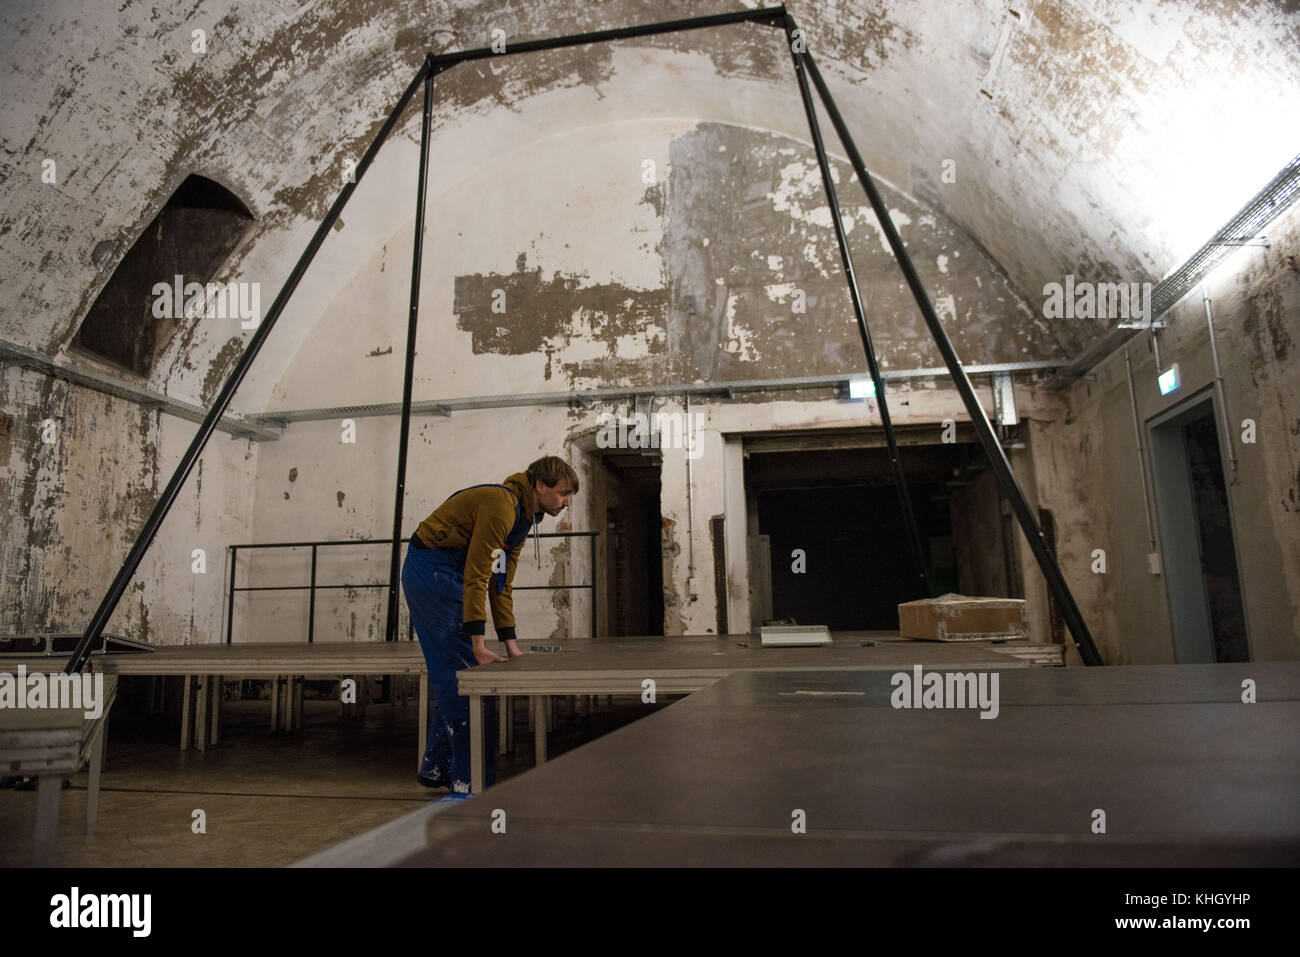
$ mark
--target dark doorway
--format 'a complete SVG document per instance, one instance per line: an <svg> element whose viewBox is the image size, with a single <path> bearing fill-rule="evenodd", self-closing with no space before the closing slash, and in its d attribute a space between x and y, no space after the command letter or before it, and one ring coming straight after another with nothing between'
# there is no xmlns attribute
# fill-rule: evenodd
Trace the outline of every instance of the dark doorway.
<svg viewBox="0 0 1300 957"><path fill-rule="evenodd" d="M1219 439L1219 429L1211 394L1207 393L1152 421L1151 435L1153 477L1161 539L1164 570L1174 635L1175 657L1179 663L1250 661L1233 532Z"/></svg>
<svg viewBox="0 0 1300 957"><path fill-rule="evenodd" d="M754 454L747 457L746 481L757 504L757 538L770 566L770 606L765 595L758 599L770 619L793 619L802 624L824 624L832 630L897 630L899 603L925 597L907 543L907 531L885 448L857 448ZM909 477L909 489L922 540L932 592L956 590L958 557L947 480L971 458L967 447L949 446L914 446L901 451ZM767 582L757 582L756 594L767 588ZM757 575L768 575L760 559Z"/></svg>
<svg viewBox="0 0 1300 957"><path fill-rule="evenodd" d="M760 530L769 537L771 552L773 617L811 624L823 624L832 630L894 629L898 627L897 604L927 596L922 594L906 544L907 531L900 511L896 488L888 486L845 486L767 491L759 496ZM948 508L928 509L928 489L919 505L928 520L946 521Z"/></svg>
<svg viewBox="0 0 1300 957"><path fill-rule="evenodd" d="M602 456L608 489L606 508L606 597L608 611L608 634L612 636L664 635L664 620L662 548L662 525L660 503L660 457L658 453L648 454L618 452Z"/></svg>

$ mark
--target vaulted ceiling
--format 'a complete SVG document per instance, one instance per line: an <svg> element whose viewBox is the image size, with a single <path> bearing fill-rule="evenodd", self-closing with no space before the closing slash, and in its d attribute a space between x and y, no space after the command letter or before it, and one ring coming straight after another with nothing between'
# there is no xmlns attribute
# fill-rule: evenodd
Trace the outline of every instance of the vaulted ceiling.
<svg viewBox="0 0 1300 957"><path fill-rule="evenodd" d="M789 3L871 170L888 185L938 212L990 255L1025 302L1041 302L1043 285L1070 273L1099 280L1156 281L1205 240L1298 151L1294 120L1300 113L1300 8L1293 0L1168 2L1145 0L945 0L941 2L798 0ZM283 280L338 190L342 162L361 154L430 48L436 52L489 46L497 29L511 42L735 10L731 2L429 0L123 0L119 3L15 2L0 6L0 338L58 356L121 258L187 173L199 172L232 187L259 220L237 254L243 266ZM734 124L808 141L788 55L777 30L746 25L464 64L438 78L432 189L450 189L485 160L480 152L456 148L456 130L511 151L570 131L649 116ZM377 249L411 213L412 185L384 182L343 219L356 249ZM214 365L229 365L214 343L196 341L164 375L188 369L199 387ZM416 108L402 120L397 141L409 156L420 119ZM1085 346L1098 330L1081 324L1062 335L1069 348ZM331 283L347 279L329 269L314 294L327 302ZM52 158L55 183L41 176Z"/></svg>

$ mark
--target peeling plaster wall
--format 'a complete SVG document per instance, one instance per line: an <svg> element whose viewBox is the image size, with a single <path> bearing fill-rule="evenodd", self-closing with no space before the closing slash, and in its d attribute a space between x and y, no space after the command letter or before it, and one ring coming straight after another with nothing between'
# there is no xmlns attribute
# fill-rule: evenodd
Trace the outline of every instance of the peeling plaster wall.
<svg viewBox="0 0 1300 957"><path fill-rule="evenodd" d="M0 634L84 630L193 436L195 425L33 372L5 366L1 404L5 437L0 443L0 498L6 503L0 563L4 600L0 605ZM246 494L257 462L251 444L219 433L185 485L106 630L162 645L215 641L222 623L226 543L247 539L250 502ZM204 571L196 571L193 549L203 549Z"/></svg>
<svg viewBox="0 0 1300 957"><path fill-rule="evenodd" d="M125 552L118 530L141 525L156 494L157 415L8 364L4 371L4 413L10 425L3 472L5 532L0 556L5 598L3 613L6 633L54 629L81 630L114 572L106 542ZM132 446L143 446L153 453L149 458L132 456ZM114 494L104 495L106 480Z"/></svg>
<svg viewBox="0 0 1300 957"><path fill-rule="evenodd" d="M703 416L695 438L699 455L692 464L694 486L688 510L685 448L662 448L661 501L665 628L667 634L702 634L717 631L709 516L735 514L737 502L727 500L727 485L742 460L724 454L724 435L791 429L879 426L876 404L783 397L772 401L692 402L692 412ZM255 541L387 537L397 452L397 422L388 418L356 419L356 445L340 444L340 422L294 423L283 441L262 445L257 488ZM454 490L485 481L498 481L542 454L561 454L577 467L584 488L575 499L569 527L604 531L603 503L591 496L594 437L604 414L628 414L627 403L597 403L587 410L544 407L465 412L413 419L403 526L409 530ZM315 640L362 640L383 634L383 589L318 598ZM587 633L590 610L587 593L574 591L570 609L561 593L519 593L515 601L522 634L534 639ZM569 546L543 539L541 576L534 565L532 543L525 544L517 584L585 583L594 579L603 589L604 551L592 572L584 544L576 540ZM295 640L306 635L306 600L258 596L235 612L241 640ZM898 426L968 420L959 397L951 389L919 388L890 391L890 414ZM320 561L319 582L386 581L387 547L348 547L352 560ZM744 553L728 547L729 615L745 631L749 615ZM306 583L310 557L306 551L258 566L265 581ZM1061 406L1059 398L1026 395L1021 400L1022 415L1039 417ZM664 399L654 409L661 414L685 414L682 402ZM688 585L690 542L694 542L696 587L693 599ZM980 402L992 412L991 391L979 386ZM542 531L553 531L558 524L545 518Z"/></svg>
<svg viewBox="0 0 1300 957"><path fill-rule="evenodd" d="M1300 370L1293 353L1300 338L1300 213L1295 208L1268 229L1269 248L1244 247L1214 273L1207 284L1238 472L1228 491L1240 565L1238 570L1253 660L1294 659L1300 655L1300 418ZM1076 384L1071 395L1073 414L1051 431L1053 447L1042 456L1070 466L1052 470L1056 487L1049 496L1058 513L1085 529L1061 559L1072 585L1078 583L1088 605L1096 609L1097 621L1089 620L1108 663L1161 663L1175 660L1164 578L1147 573L1147 538L1123 355L1115 354L1098 367L1096 381ZM1170 396L1160 397L1148 334L1131 341L1129 349L1144 444L1147 420L1213 385L1213 369L1205 314L1199 287L1168 314L1169 327L1159 334L1162 366L1179 363L1183 386ZM1093 576L1088 570L1091 548L1106 548L1109 573ZM1255 420L1257 442L1243 443L1243 419Z"/></svg>
<svg viewBox="0 0 1300 957"><path fill-rule="evenodd" d="M1095 279L1157 276L1176 263L1178 246L1198 242L1289 156L1285 127L1259 114L1260 103L1285 116L1300 103L1300 15L1283 3L1028 1L1014 10L982 1L936 5L833 2L793 4L872 170L934 206L992 252L1026 296L1069 271ZM119 258L188 171L202 172L232 187L260 219L257 230L231 260L222 279L260 281L272 295L341 184L344 160L359 156L429 46L439 50L484 45L496 27L515 39L733 9L728 3L609 2L596 7L541 2L522 11L502 0L456 3L230 0L149 6L129 0L121 5L8 4L2 13L5 96L0 114L0 249L12 278L0 293L0 336L55 353L63 346ZM439 77L439 131L476 119L516 115L555 134L598 117L566 94L627 116L702 116L804 136L780 33L761 27L736 27L475 64ZM201 327L182 337L154 379L181 395L213 394L208 367L233 337ZM641 100L615 95L637 57L663 65L659 82L639 77ZM57 185L39 182L45 158L61 169ZM207 52L191 50L194 29L207 31ZM956 182L942 179L945 159L955 162ZM371 233L357 245L375 249L383 237ZM410 139L417 107L397 135ZM26 78L35 63L46 80Z"/></svg>
<svg viewBox="0 0 1300 957"><path fill-rule="evenodd" d="M954 533L960 593L976 596L997 596L1010 595L1004 563L997 561L1002 547L1001 517L998 485L991 471L977 473L970 486L953 490L950 512Z"/></svg>
<svg viewBox="0 0 1300 957"><path fill-rule="evenodd" d="M572 388L825 374L866 368L814 160L805 144L769 132L675 119L626 122L539 140L526 152L498 155L431 199L422 284L414 398L419 398L567 391ZM267 358L285 367L274 393L277 407L308 408L400 400L413 219L405 221L352 275L289 359L279 345ZM285 439L264 446L255 514L259 541L302 539L299 529L325 522L319 538L387 535L396 448L395 423L362 418L359 431L394 433L356 468L353 449L338 446L339 423L292 424ZM887 196L918 262L924 263L958 348L970 362L1043 358L1057 352L1045 320L1031 321L1032 313L970 239L886 185ZM661 480L666 631L701 634L717 628L707 516L726 512L720 434L705 425L693 492L694 538L689 541L684 450L664 449ZM868 208L845 201L847 226L881 361L888 369L934 366L939 360ZM518 411L500 410L429 419L424 428L441 451L434 470L440 496L406 513L409 528L456 487L500 479L488 464L516 445ZM801 402L800 426L845 419L842 410ZM601 410L569 414L569 438L595 430ZM374 629L348 617L334 632L367 638ZM291 504L304 494L315 496L321 517L304 515ZM555 427L538 435L539 449L553 450L566 434ZM770 398L741 406L750 419L762 419ZM565 417L541 408L538 421L563 423ZM691 540L695 553L695 598L689 588ZM655 183L643 181L646 158L655 162ZM286 478L296 467L305 484L292 490ZM841 163L836 169L847 192L852 172ZM450 462L458 463L459 480L443 481ZM907 422L909 393L901 393L899 416ZM325 499L346 493L341 513ZM544 617L545 627L569 627L570 622ZM794 308L798 290L805 292L806 311Z"/></svg>
<svg viewBox="0 0 1300 957"><path fill-rule="evenodd" d="M1129 461L1121 450L1126 435L1131 446L1132 428L1125 391L1122 406L1114 406L1106 423L1095 422L1082 413L1033 423L1031 429L1037 484L1036 508L1051 512L1056 525L1056 560L1104 663L1124 663L1126 645L1137 631L1150 632L1152 618L1120 616L1107 587L1133 587L1133 564L1121 565L1122 556L1115 556L1107 535L1109 510L1127 515L1130 529L1141 529L1140 486L1119 481L1102 493L1104 471L1123 473ZM1050 639L1050 625L1046 610L1048 591L1031 553L1025 564L1032 564L1032 571L1024 575L1031 615L1037 613L1038 635ZM1107 547L1112 572L1103 579L1090 572L1093 548ZM1062 634L1070 663L1081 663L1069 632L1062 622ZM1132 511L1132 495L1138 495L1136 516ZM1041 604L1034 606L1031 582ZM1028 553L1022 537L1017 542Z"/></svg>
<svg viewBox="0 0 1300 957"><path fill-rule="evenodd" d="M745 26L473 64L439 76L417 397L495 393L629 381L812 373L862 366L817 188L787 55L778 31ZM1160 276L1240 205L1294 150L1283 117L1300 107L1300 16L1288 3L1040 1L930 5L826 2L792 4L844 113L968 362L1070 354L1101 328L1089 320L1045 326L1038 318L1042 284L1063 278L1140 280ZM363 151L427 50L486 45L495 26L517 39L730 10L726 3L455 3L223 0L159 6L127 1L119 5L7 4L0 13L0 200L0 337L82 364L65 346L122 255L189 171L224 182L259 221L216 279L260 283L266 309L342 183L344 162ZM193 431L193 425L10 367L5 370L0 442L7 529L0 557L9 628L82 627ZM328 441L335 424L294 425L282 441L252 448L219 434L187 487L112 626L159 641L208 640L219 631L212 549L206 578L178 587L193 548L337 527L341 536L387 534L388 512L396 425L365 419L363 431L387 434L359 477ZM399 395L419 103L413 105L380 155L234 401L242 412L391 399ZM1296 590L1298 560L1274 513L1294 508L1294 374L1282 362L1297 314L1289 272L1274 270L1225 286L1223 310L1246 330L1234 379L1259 383L1238 397L1280 441L1261 455L1260 496L1233 492L1237 519L1265 543L1241 571L1272 606ZM1119 616L1107 642L1157 606L1078 570L1086 541L1109 540L1100 509L1117 510L1132 535L1132 489L1116 472L1123 457L1094 454L1104 427L1108 451L1128 433L1112 387L1094 412L1081 385L1073 419L1044 414L1029 425L1035 492L1058 517L1066 572L1088 614ZM878 346L888 367L934 363L842 159L835 164ZM523 422L538 428L537 453L594 425L588 415L542 410L461 414L429 425L452 436L424 466L481 481L492 466L482 449L518 446ZM196 320L178 333L145 385L192 402L210 403L250 337L235 321ZM682 468L665 461L666 583L684 595ZM733 404L758 422L814 425L839 414L820 402L793 414L783 401ZM499 287L539 312L502 334L483 311L482 293ZM696 558L709 555L706 518L722 510L722 482L708 476L696 504ZM792 339L779 286L806 284L811 309ZM712 624L711 611L676 597L675 629ZM74 444L37 445L35 423L52 416ZM311 517L283 509L283 492L311 502ZM332 625L358 637L370 627L326 613ZM655 158L662 179L641 183L642 159ZM208 53L190 50L194 28L208 31ZM937 393L903 401L959 408ZM1157 649L1121 652L1115 656L1158 661ZM45 159L57 162L57 183L40 181ZM1286 615L1268 611L1252 638ZM1265 652L1294 655L1281 636Z"/></svg>
<svg viewBox="0 0 1300 957"><path fill-rule="evenodd" d="M866 365L815 163L806 147L783 137L720 125L647 120L536 143L527 153L500 157L431 202L425 248L415 397L424 398L540 391L647 382L742 379L865 371ZM291 360L278 327L263 351L268 364L284 363L275 406L307 408L398 400L403 369L413 220L406 221L356 272L320 316ZM1048 322L1032 313L975 245L929 211L887 189L897 221L918 262L934 276L931 289L959 351L967 362L1014 361L1059 356ZM846 225L878 355L886 368L912 368L942 364L869 210L845 202ZM642 181L642 156L654 160L663 182L648 188Z"/></svg>
<svg viewBox="0 0 1300 957"><path fill-rule="evenodd" d="M355 444L342 443L339 421L292 424L283 440L262 446L255 486L253 540L261 542L387 538L391 535L399 427L396 417L356 419ZM424 518L455 491L478 483L499 482L544 454L557 454L574 463L585 493L593 487L582 453L566 444L567 413L564 407L478 411L412 419L403 519L407 537ZM314 641L383 640L390 552L387 545L320 548L317 579L322 584L381 582L386 587L318 593ZM554 590L517 592L514 605L522 639L537 640L568 635L571 621L577 634L588 634L589 596L585 591ZM286 641L307 640L307 595L260 593L236 601L236 624L240 641ZM516 586L588 583L592 574L586 541L541 538L541 570L537 567L532 539L525 544L515 578ZM306 584L310 576L310 550L259 555L249 567L251 576L267 584ZM590 511L590 496L579 493L570 512L542 520L541 533L599 527ZM489 638L494 634L489 613ZM406 636L404 615L400 635Z"/></svg>

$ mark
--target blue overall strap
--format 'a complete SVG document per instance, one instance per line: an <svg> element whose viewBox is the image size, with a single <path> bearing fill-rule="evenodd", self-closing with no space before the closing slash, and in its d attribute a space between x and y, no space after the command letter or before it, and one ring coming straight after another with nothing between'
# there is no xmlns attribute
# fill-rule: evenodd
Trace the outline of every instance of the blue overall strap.
<svg viewBox="0 0 1300 957"><path fill-rule="evenodd" d="M495 573L493 577L496 583L498 593L503 593L506 581L506 571L501 572ZM509 541L510 535L508 531L506 540L503 544L502 548L507 558L507 566L509 553L512 546ZM517 526L522 518L522 505L516 502L516 518L515 525Z"/></svg>

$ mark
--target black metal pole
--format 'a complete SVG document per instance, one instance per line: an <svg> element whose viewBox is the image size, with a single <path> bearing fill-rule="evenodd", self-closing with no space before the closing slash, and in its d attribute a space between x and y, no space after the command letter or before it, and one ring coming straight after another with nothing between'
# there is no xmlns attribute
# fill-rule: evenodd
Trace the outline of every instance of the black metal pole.
<svg viewBox="0 0 1300 957"><path fill-rule="evenodd" d="M426 62L424 82L424 99L421 131L411 286L408 317L408 327L398 457L385 641L396 641L399 609L399 588L401 549L403 542L402 523L416 343L426 198L427 172L435 70L431 68L431 56Z"/></svg>
<svg viewBox="0 0 1300 957"><path fill-rule="evenodd" d="M1047 546L1027 500L992 429L991 425L947 336L889 214L888 208L877 190L825 83L810 54L802 54L820 97L872 206L901 270L959 392L1003 494L1010 504L1076 643L1084 664L1100 666L1103 662L1057 563Z"/></svg>
<svg viewBox="0 0 1300 957"><path fill-rule="evenodd" d="M313 643L314 635L314 612L317 577L317 558L318 548L314 544L311 549L311 561L309 595L309 627L307 640L309 644Z"/></svg>
<svg viewBox="0 0 1300 957"><path fill-rule="evenodd" d="M142 529L122 566L65 667L66 674L79 672L88 657L90 647L101 634L174 501L234 394L306 271L362 177L430 68L427 57L355 169L355 180L345 184L281 289L201 425Z"/></svg>
<svg viewBox="0 0 1300 957"><path fill-rule="evenodd" d="M796 76L818 162L854 310L875 391L886 440L891 469L896 483L912 556L923 597L930 597L924 554L919 531L902 467L886 399L885 388L873 346L842 220L829 164L800 54L796 51L792 32L795 27L793 19L787 16L785 27L793 58Z"/></svg>
<svg viewBox="0 0 1300 957"><path fill-rule="evenodd" d="M228 599L226 644L231 645L233 636L233 610L235 593L238 546L231 546L230 580L229 585L230 589Z"/></svg>
<svg viewBox="0 0 1300 957"><path fill-rule="evenodd" d="M436 72L462 62L525 53L682 31L751 22L773 25L786 15L786 9L782 6L772 7L619 28L531 41L507 42L502 53L488 47L436 55L432 57L431 63Z"/></svg>

